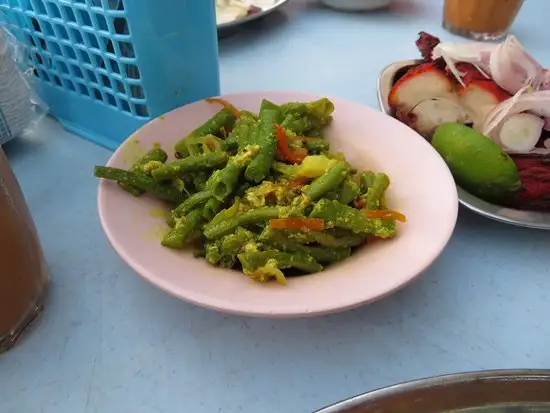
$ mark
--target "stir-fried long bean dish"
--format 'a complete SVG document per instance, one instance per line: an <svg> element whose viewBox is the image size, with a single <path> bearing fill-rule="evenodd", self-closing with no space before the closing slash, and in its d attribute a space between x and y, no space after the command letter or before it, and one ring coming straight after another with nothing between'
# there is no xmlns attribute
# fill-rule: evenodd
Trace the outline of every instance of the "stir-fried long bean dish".
<svg viewBox="0 0 550 413"><path fill-rule="evenodd" d="M238 109L225 100L214 98L207 101L224 106L213 117L175 144L175 161L168 161L168 154L157 144L127 170L104 166L95 166L95 176L118 182L119 187L136 197L146 193L168 202L171 208L167 231L162 240L162 246L175 249L193 248L196 256L205 258L212 265L227 268L241 269L244 274L259 282L276 281L285 285L286 277L322 271L325 266L346 259L358 247L374 239L386 239L394 237L397 231L396 221L406 221L402 214L386 207L385 193L390 184L389 176L381 172L355 170L341 153L331 152L329 144L323 137L323 131L332 121L334 105L326 98L311 102L292 102L279 105L263 99L258 114Z"/></svg>

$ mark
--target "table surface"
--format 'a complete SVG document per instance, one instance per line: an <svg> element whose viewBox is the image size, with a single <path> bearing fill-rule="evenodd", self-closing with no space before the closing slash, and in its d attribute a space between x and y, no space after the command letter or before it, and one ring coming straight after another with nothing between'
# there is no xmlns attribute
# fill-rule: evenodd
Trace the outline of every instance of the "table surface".
<svg viewBox="0 0 550 413"><path fill-rule="evenodd" d="M4 146L23 188L42 239L52 278L51 296L43 319L18 347L0 359L0 411L4 413L129 413L188 412L192 413L287 412L306 413L361 392L407 380L453 372L501 368L541 368L550 366L550 325L545 318L550 311L549 233L507 226L461 210L457 228L445 252L418 281L390 297L358 310L320 318L289 320L254 319L221 314L184 303L154 288L137 276L111 249L100 227L96 207L97 182L92 175L92 165L107 162L110 152L63 131L58 124L48 118L38 132ZM430 31L448 40L454 38L440 29L440 1L395 0L389 11L366 14L339 13L310 2L294 0L281 11L220 41L220 58L223 92L269 89L303 90L340 96L376 106L375 84L378 72L390 62L416 56L414 41L419 30ZM550 32L545 31L550 9L547 0L527 0L512 30L520 40L543 63L549 66Z"/></svg>

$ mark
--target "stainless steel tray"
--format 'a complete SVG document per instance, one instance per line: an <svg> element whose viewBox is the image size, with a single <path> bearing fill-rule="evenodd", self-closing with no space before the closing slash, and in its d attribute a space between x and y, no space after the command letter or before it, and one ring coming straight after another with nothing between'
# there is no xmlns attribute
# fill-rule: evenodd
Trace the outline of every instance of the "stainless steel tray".
<svg viewBox="0 0 550 413"><path fill-rule="evenodd" d="M449 413L453 412L470 413L550 413L550 370L497 370L469 373L465 373L429 378L396 385L357 396L321 410L316 413Z"/></svg>
<svg viewBox="0 0 550 413"><path fill-rule="evenodd" d="M550 213L514 209L492 204L470 194L457 186L459 201L465 207L485 217L509 224L530 228L550 230ZM378 97L380 109L386 114L391 115L391 112L387 102L389 93L397 76L411 66L420 63L420 60L406 60L393 63L382 70L378 80Z"/></svg>

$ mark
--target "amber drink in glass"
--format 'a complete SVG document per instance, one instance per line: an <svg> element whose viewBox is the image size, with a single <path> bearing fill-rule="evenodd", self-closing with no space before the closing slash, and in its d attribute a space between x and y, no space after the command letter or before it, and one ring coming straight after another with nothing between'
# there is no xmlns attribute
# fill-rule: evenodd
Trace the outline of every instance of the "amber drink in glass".
<svg viewBox="0 0 550 413"><path fill-rule="evenodd" d="M443 23L443 27L455 34L476 40L495 40L506 36L523 3L523 0L445 0L444 4Z"/></svg>
<svg viewBox="0 0 550 413"><path fill-rule="evenodd" d="M1 148L0 149L0 353L9 350L28 329L42 312L47 285L49 280L43 254L34 223L28 209L19 185Z"/></svg>

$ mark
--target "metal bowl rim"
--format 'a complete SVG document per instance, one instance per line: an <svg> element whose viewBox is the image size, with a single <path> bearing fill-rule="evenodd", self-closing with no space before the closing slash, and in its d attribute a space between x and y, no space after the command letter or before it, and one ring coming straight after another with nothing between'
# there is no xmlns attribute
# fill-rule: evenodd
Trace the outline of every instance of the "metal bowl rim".
<svg viewBox="0 0 550 413"><path fill-rule="evenodd" d="M441 375L408 381L373 390L341 401L317 411L314 413L339 413L345 409L360 407L363 403L383 399L390 396L402 394L421 388L433 388L452 385L458 383L480 381L501 381L506 379L550 382L550 369L503 369L499 370L489 370Z"/></svg>

